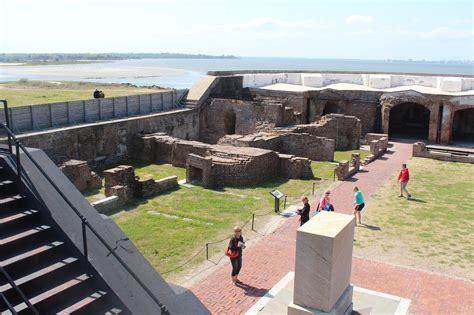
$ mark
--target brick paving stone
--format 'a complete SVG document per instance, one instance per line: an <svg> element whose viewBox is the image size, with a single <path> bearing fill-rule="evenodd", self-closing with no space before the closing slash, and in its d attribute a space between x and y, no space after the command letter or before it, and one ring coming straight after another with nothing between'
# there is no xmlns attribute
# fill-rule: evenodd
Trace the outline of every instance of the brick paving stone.
<svg viewBox="0 0 474 315"><path fill-rule="evenodd" d="M275 285L278 281L290 271L294 271L296 230L299 225L297 217L288 220L274 232L266 236L244 251L243 264L240 279L246 284L240 287L232 284L230 277L231 268L230 264L220 267L200 282L194 285L191 289L213 314L243 314ZM425 314L474 314L474 282L452 278L442 275L354 257L353 260L352 283L357 286L411 299L410 313ZM411 144L395 143L390 153L368 165L363 172L360 172L347 181L342 182L333 190L331 195L337 212L352 213L353 198L352 187L358 184L367 202L374 192L399 170L401 164L407 161L411 155Z"/></svg>

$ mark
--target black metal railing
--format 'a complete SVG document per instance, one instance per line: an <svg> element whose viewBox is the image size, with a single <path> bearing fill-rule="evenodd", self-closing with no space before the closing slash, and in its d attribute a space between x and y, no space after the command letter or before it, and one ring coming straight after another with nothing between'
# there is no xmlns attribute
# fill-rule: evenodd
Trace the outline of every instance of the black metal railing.
<svg viewBox="0 0 474 315"><path fill-rule="evenodd" d="M87 233L88 229L115 258L120 264L134 279L161 309L161 314L166 315L170 314L168 310L142 281L105 240L87 220L67 197L28 151L24 145L17 139L15 135L9 127L8 109L7 100L0 100L3 104L5 109L6 124L0 123L0 129L4 129L7 134L8 144L10 153L13 154L13 146L15 146L17 177L18 175L20 181L23 173L28 180L24 182L31 184L28 174L22 169L20 157L20 149L24 154L51 185L61 197L79 218L81 220L84 257L84 261L87 266L89 262L88 256ZM25 303L29 304L28 298Z"/></svg>
<svg viewBox="0 0 474 315"><path fill-rule="evenodd" d="M8 273L3 266L0 266L0 271L3 275L7 281L12 287L20 296L21 298L30 310L36 315L41 315L38 311L31 303L22 290L18 287L14 281ZM13 306L9 302L3 294L2 293L2 298L3 298L8 308L13 314L17 314L17 313Z"/></svg>

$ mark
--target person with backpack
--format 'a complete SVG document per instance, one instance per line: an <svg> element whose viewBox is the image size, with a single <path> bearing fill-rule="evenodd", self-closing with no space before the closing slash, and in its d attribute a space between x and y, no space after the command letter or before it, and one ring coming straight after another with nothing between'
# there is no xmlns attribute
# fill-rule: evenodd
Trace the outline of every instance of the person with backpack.
<svg viewBox="0 0 474 315"><path fill-rule="evenodd" d="M364 207L365 207L365 203L362 194L357 186L356 185L353 189L354 192L355 206L353 213L356 219L356 224L362 224L361 221L361 212Z"/></svg>
<svg viewBox="0 0 474 315"><path fill-rule="evenodd" d="M310 206L309 202L308 197L304 196L302 197L303 207L303 208L297 210L297 214L300 215L300 226L301 226L307 222L308 221L309 221L310 210Z"/></svg>
<svg viewBox="0 0 474 315"><path fill-rule="evenodd" d="M326 190L324 194L321 198L319 203L319 207L318 211L334 211L334 208L330 200L330 190Z"/></svg>
<svg viewBox="0 0 474 315"><path fill-rule="evenodd" d="M242 231L239 226L235 226L233 230L235 234L231 238L225 253L230 259L232 267L232 272L231 274L233 285L242 284L242 283L238 278L242 265L242 251L245 247L245 243L241 233Z"/></svg>
<svg viewBox="0 0 474 315"><path fill-rule="evenodd" d="M404 197L403 193L405 192L407 196L407 200L411 198L411 193L410 195L406 188L408 184L409 179L410 179L409 175L409 171L407 167L407 164L402 164L402 168L400 172L398 177L398 181L400 184L400 193L399 197Z"/></svg>

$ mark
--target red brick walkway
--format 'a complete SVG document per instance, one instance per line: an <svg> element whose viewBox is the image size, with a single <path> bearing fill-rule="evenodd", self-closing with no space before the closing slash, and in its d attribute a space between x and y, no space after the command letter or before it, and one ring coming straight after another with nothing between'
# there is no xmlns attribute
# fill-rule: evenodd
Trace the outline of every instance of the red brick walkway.
<svg viewBox="0 0 474 315"><path fill-rule="evenodd" d="M235 314L244 313L262 296L276 284L287 273L294 270L295 242L296 230L298 226L298 218L291 218L282 226L273 233L268 235L251 247L245 250L243 265L240 278L247 286L237 287L232 284L230 278L230 263L216 270L205 279L191 288L196 295L209 309L214 314ZM367 260L353 257L352 283L357 286L411 299L410 312L428 314L474 314L474 283L437 274ZM364 171L359 173L351 180L343 182L332 191L332 198L337 212L351 213L353 201L352 187L357 184L364 193L366 200L392 175L399 169L401 163L405 162L411 156L411 145L396 143L394 147L395 153L385 155L384 158L371 163Z"/></svg>

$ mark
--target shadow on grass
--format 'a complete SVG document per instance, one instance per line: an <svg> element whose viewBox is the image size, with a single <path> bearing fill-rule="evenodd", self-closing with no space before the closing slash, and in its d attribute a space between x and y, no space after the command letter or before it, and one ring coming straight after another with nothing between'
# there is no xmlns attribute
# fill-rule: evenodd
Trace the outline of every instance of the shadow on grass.
<svg viewBox="0 0 474 315"><path fill-rule="evenodd" d="M370 230L377 231L381 231L381 228L377 226L370 225L362 223L361 222L358 226L358 227L362 227Z"/></svg>
<svg viewBox="0 0 474 315"><path fill-rule="evenodd" d="M421 203L426 203L426 201L424 201L424 200L411 197L412 198L407 199L407 201L411 201Z"/></svg>

